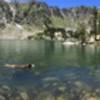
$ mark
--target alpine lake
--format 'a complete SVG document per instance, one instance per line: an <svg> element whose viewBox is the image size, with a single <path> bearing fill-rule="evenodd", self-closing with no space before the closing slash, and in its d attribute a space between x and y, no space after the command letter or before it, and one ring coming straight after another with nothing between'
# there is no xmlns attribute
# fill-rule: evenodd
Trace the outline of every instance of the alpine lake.
<svg viewBox="0 0 100 100"><path fill-rule="evenodd" d="M49 41L39 40L41 41L33 40L26 40L20 41L14 40L0 40L0 100L100 100L100 44L81 46L81 45L66 46L62 45L63 44L59 42ZM14 69L5 67L5 64L35 64L35 67L31 69Z"/></svg>

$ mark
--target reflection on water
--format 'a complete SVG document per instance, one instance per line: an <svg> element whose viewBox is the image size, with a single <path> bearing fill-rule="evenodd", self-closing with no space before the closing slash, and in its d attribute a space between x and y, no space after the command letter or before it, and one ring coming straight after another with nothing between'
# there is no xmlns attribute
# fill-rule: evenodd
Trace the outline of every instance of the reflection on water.
<svg viewBox="0 0 100 100"><path fill-rule="evenodd" d="M100 64L100 60L99 62L100 56L100 46L98 45L96 46L92 45L83 47L81 46L72 46L68 47L68 46L65 47L59 43L55 43L51 41L52 42L48 41L0 41L0 64L11 63L34 63L39 66L46 67L57 67L74 66L79 66L83 67L88 66L99 66Z"/></svg>
<svg viewBox="0 0 100 100"><path fill-rule="evenodd" d="M35 100L52 100L50 99L40 99L38 98L43 98L47 95L53 100L53 98L51 94L56 97L61 96L58 98L66 98L70 96L73 99L68 99L71 100L81 100L77 95L83 93L83 95L88 92L94 92L98 91L98 94L100 94L100 89L99 91L100 85L100 78L99 80L100 74L100 60L99 62L100 56L100 45L98 44L94 45L82 46L81 45L77 46L64 46L60 43L58 43L50 41L0 41L0 84L5 84L9 86L21 89L23 88L28 90L32 89L35 91L34 94L35 95L39 94L40 97L36 97L37 99ZM4 63L5 65L6 63L17 64L27 64L31 63L36 65L36 67L31 69L32 70L25 69L27 70L17 69L12 69L4 67ZM67 100L65 99L55 99L58 100ZM45 91L42 93L41 95L41 91ZM45 92L47 91L51 93L49 93ZM64 97L63 94L66 93ZM88 100L86 99L81 99L84 100ZM76 98L75 96L71 95L76 95Z"/></svg>

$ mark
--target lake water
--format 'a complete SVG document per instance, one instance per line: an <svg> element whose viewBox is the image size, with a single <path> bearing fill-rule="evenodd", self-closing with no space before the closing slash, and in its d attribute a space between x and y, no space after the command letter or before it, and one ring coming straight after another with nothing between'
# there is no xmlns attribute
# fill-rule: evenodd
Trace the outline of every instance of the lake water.
<svg viewBox="0 0 100 100"><path fill-rule="evenodd" d="M84 90L89 91L96 92L100 91L100 44L84 46L79 45L77 46L63 46L60 42L46 41L34 41L15 41L9 40L11 41L0 41L0 84L4 84L13 88L22 89L22 88L28 91L36 91L29 94L36 95L40 93L40 91L48 91L54 95L52 96L56 96L60 94L67 91L70 95L73 94L77 95L79 92ZM13 69L7 68L6 69L5 64L30 64L28 63L35 64L35 68L32 68L31 70ZM31 99L34 100L43 100L41 99ZM74 100L78 100L78 98L74 98ZM49 99L42 99L45 100L51 100ZM63 100L65 99L60 99Z"/></svg>

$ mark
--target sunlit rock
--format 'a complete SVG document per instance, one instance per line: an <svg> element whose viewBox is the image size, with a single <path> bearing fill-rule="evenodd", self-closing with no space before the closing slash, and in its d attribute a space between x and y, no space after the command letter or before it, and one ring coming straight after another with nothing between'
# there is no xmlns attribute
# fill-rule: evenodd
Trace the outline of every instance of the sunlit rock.
<svg viewBox="0 0 100 100"><path fill-rule="evenodd" d="M64 40L61 32L55 32L54 34L56 39L60 41L63 41Z"/></svg>
<svg viewBox="0 0 100 100"><path fill-rule="evenodd" d="M75 35L77 31L77 28L73 27L66 27L65 31L66 29L66 34L68 38L69 38Z"/></svg>
<svg viewBox="0 0 100 100"><path fill-rule="evenodd" d="M12 12L12 21L14 21L16 14L16 8L12 6L8 6L10 7L10 11Z"/></svg>
<svg viewBox="0 0 100 100"><path fill-rule="evenodd" d="M99 41L100 41L100 35L96 35L96 40Z"/></svg>
<svg viewBox="0 0 100 100"><path fill-rule="evenodd" d="M90 44L95 43L95 39L92 35L87 42L88 43Z"/></svg>
<svg viewBox="0 0 100 100"><path fill-rule="evenodd" d="M73 38L71 38L67 39L64 43L63 41L63 45L69 46L73 45L77 45L80 44L80 40L79 42L78 40Z"/></svg>

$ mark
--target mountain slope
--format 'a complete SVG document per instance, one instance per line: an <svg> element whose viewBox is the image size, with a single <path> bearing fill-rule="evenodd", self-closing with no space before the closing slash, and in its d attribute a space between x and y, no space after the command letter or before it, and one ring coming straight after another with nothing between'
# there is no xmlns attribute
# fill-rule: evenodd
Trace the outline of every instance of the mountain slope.
<svg viewBox="0 0 100 100"><path fill-rule="evenodd" d="M15 25L16 28L16 24L20 25L23 29L23 30L27 30L29 32L34 32L36 30L43 30L48 27L56 27L65 28L65 29L70 27L71 28L79 28L82 23L86 28L93 27L94 9L95 8L81 6L81 7L72 8L66 9L60 9L57 7L50 7L45 3L38 2L34 2L27 4L20 4L16 2L15 4L9 4L3 1L0 1L0 28L8 29L9 32L9 25L11 25L10 27ZM100 25L100 10L98 9L96 9L98 14L97 23L99 27Z"/></svg>

